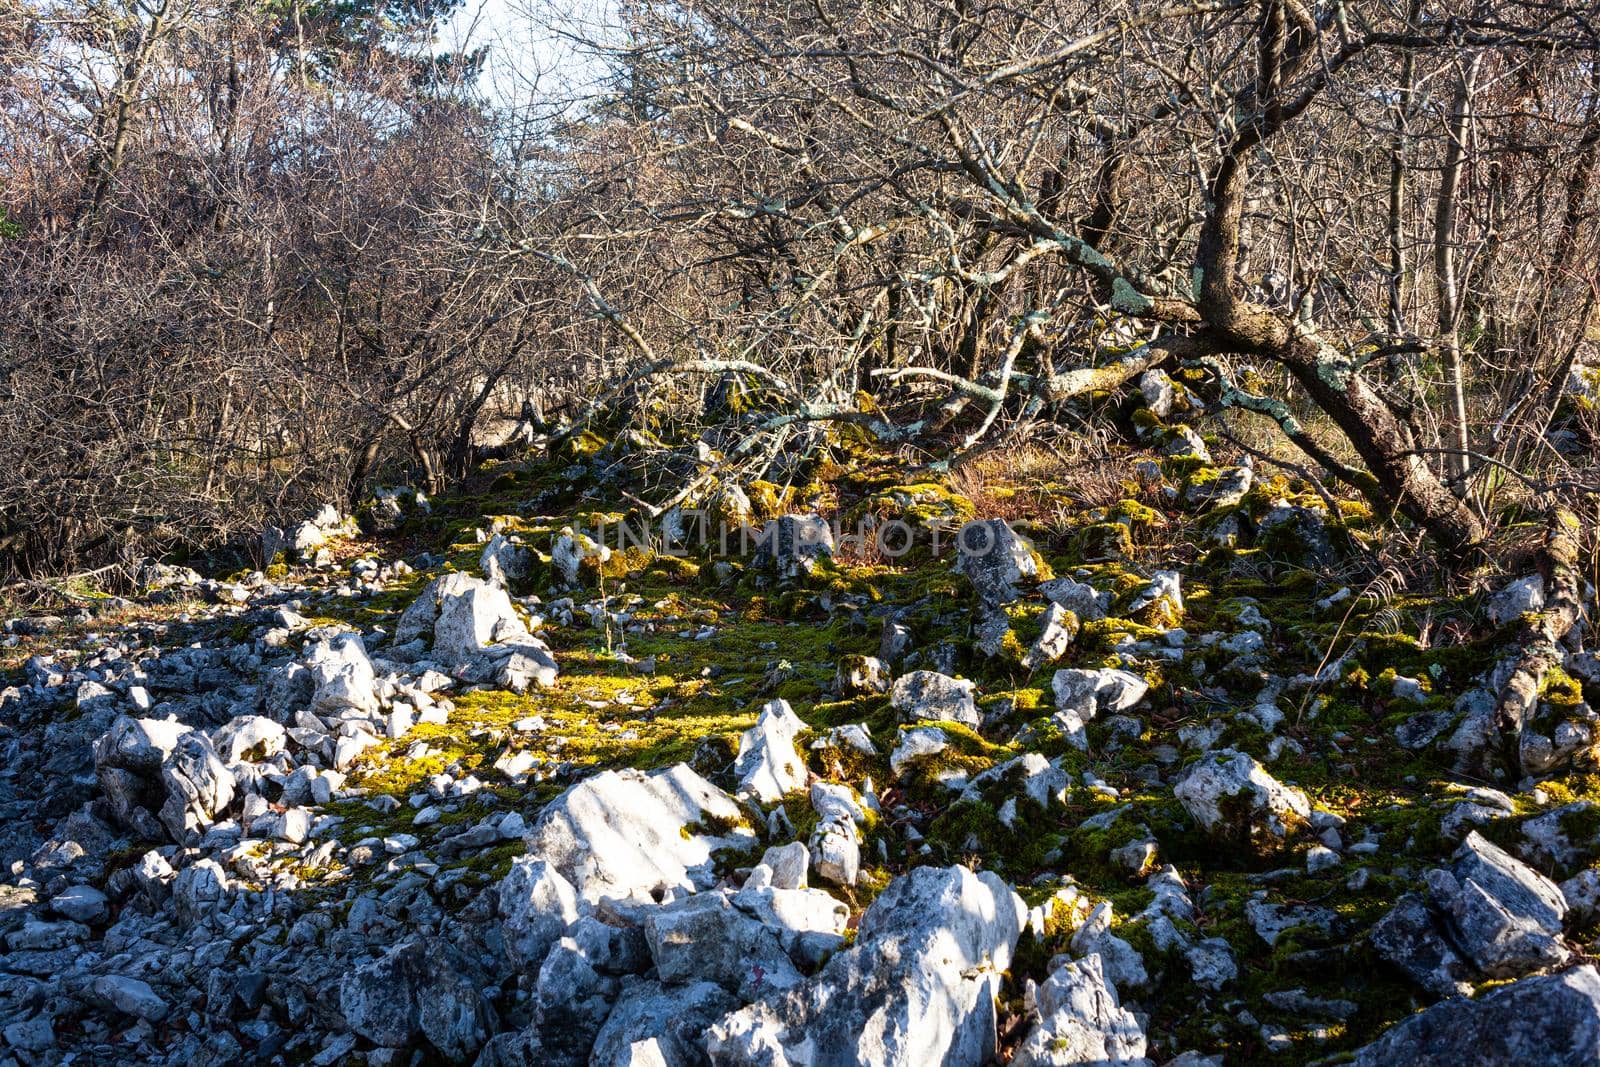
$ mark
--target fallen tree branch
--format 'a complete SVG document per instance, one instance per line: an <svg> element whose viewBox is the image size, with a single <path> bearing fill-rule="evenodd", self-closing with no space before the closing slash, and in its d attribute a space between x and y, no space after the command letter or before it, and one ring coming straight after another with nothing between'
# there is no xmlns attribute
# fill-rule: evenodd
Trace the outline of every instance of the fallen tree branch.
<svg viewBox="0 0 1600 1067"><path fill-rule="evenodd" d="M1497 691L1494 724L1499 766L1484 769L1514 778L1522 776L1521 746L1522 732L1536 710L1546 674L1565 660L1561 644L1581 616L1582 577L1578 569L1581 526L1575 513L1560 505L1549 512L1545 537L1536 559L1546 599L1542 610L1523 616L1512 638L1515 651L1495 672L1505 676Z"/></svg>

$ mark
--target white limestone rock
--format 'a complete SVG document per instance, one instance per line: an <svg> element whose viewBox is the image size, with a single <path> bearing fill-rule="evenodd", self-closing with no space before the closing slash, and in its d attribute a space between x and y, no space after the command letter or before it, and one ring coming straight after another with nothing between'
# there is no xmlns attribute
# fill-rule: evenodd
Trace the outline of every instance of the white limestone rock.
<svg viewBox="0 0 1600 1067"><path fill-rule="evenodd" d="M527 631L504 589L474 580L474 584L440 597L438 616L434 625L433 651L440 660L452 666L472 660L497 641L527 637Z"/></svg>
<svg viewBox="0 0 1600 1067"><path fill-rule="evenodd" d="M724 849L753 849L755 835L744 826L744 813L734 799L705 780L684 763L646 774L635 770L608 770L574 786L550 803L525 838L530 853L548 860L575 888L580 899L594 904L604 900L654 902L656 892L695 892L713 885L712 855Z"/></svg>
<svg viewBox="0 0 1600 1067"><path fill-rule="evenodd" d="M955 569L969 580L983 603L993 607L1013 602L1019 596L1019 585L1024 579L1038 577L1040 569L1032 544L1019 535L1004 518L968 521L958 532Z"/></svg>
<svg viewBox="0 0 1600 1067"><path fill-rule="evenodd" d="M335 715L347 709L369 715L376 715L380 709L375 671L359 634L348 632L314 644L304 661L314 680L313 711Z"/></svg>
<svg viewBox="0 0 1600 1067"><path fill-rule="evenodd" d="M496 532L487 542L480 557L480 568L489 583L502 588L509 588L512 583L526 579L532 571L533 553L519 542Z"/></svg>
<svg viewBox="0 0 1600 1067"><path fill-rule="evenodd" d="M1041 583L1037 588L1051 602L1076 615L1081 622L1097 621L1106 617L1112 599L1110 591L1103 592L1096 590L1094 586L1067 578L1057 578Z"/></svg>
<svg viewBox="0 0 1600 1067"><path fill-rule="evenodd" d="M931 670L917 670L904 675L896 680L891 690L890 701L902 722L933 721L951 721L977 728L981 722L973 696L974 684L967 680L954 678Z"/></svg>
<svg viewBox="0 0 1600 1067"><path fill-rule="evenodd" d="M547 860L534 856L522 856L513 861L512 868L496 887L496 905L507 953L514 962L525 968L536 968L552 946L580 915L576 890Z"/></svg>
<svg viewBox="0 0 1600 1067"><path fill-rule="evenodd" d="M759 535L757 548L752 564L755 569L773 571L778 578L787 580L811 574L823 558L831 558L835 550L835 540L828 522L815 514L787 515L768 521Z"/></svg>
<svg viewBox="0 0 1600 1067"><path fill-rule="evenodd" d="M1492 624L1498 627L1507 625L1525 614L1542 611L1546 601L1544 582L1540 574L1530 574L1509 583L1491 596L1486 607L1486 612Z"/></svg>
<svg viewBox="0 0 1600 1067"><path fill-rule="evenodd" d="M1148 692L1148 683L1138 675L1126 670L1114 668L1093 669L1065 668L1055 672L1052 681L1052 689L1057 709L1075 713L1087 723L1100 714L1122 714L1138 706Z"/></svg>
<svg viewBox="0 0 1600 1067"><path fill-rule="evenodd" d="M611 551L609 547L580 531L575 531L570 527L564 527L552 541L551 560L553 569L566 588L574 588L580 584L584 574L586 564L595 569L611 559Z"/></svg>
<svg viewBox="0 0 1600 1067"><path fill-rule="evenodd" d="M802 982L802 976L780 944L776 931L737 907L727 892L706 892L692 895L648 912L644 925L646 940L660 980L669 985L699 981L714 981L747 1002L771 992L789 989Z"/></svg>
<svg viewBox="0 0 1600 1067"><path fill-rule="evenodd" d="M1190 816L1207 832L1221 839L1272 846L1281 845L1294 830L1305 823L1311 815L1309 800L1301 790L1284 785L1271 776L1261 764L1245 753L1227 749L1208 753L1188 769L1173 790Z"/></svg>
<svg viewBox="0 0 1600 1067"><path fill-rule="evenodd" d="M1037 990L1038 1024L1030 1031L1012 1061L1015 1067L1071 1067L1094 1064L1100 1067L1148 1067L1146 1038L1142 1027L1132 1012L1121 1006L1114 982L1107 976L1101 956L1092 954L1079 961L1064 961Z"/></svg>
<svg viewBox="0 0 1600 1067"><path fill-rule="evenodd" d="M498 1027L491 1007L480 993L479 984L466 959L450 943L438 938L416 937L395 946L378 959L360 965L347 972L339 984L339 1009L352 1030L375 1044L392 1048L407 1048L424 1039L447 1061L454 1064L470 1063Z"/></svg>
<svg viewBox="0 0 1600 1067"><path fill-rule="evenodd" d="M286 749L288 738L287 732L281 724L265 716L245 715L236 717L213 733L212 740L218 755L224 763L231 766L247 759L254 761L267 760Z"/></svg>
<svg viewBox="0 0 1600 1067"><path fill-rule="evenodd" d="M781 946L799 966L814 967L843 946L849 918L849 907L823 890L781 888L771 885L753 886L748 883L732 897L733 904L743 912L758 920L776 935Z"/></svg>
<svg viewBox="0 0 1600 1067"><path fill-rule="evenodd" d="M789 1067L825 1062L836 1067L918 1067L925 1064L978 1067L992 1055L996 1038L995 996L1026 918L1024 903L992 872L977 874L960 867L921 867L894 881L863 915L854 946L834 956L817 975L725 1017L710 1030L706 1046L713 1067L741 1067L753 1063Z"/></svg>
<svg viewBox="0 0 1600 1067"><path fill-rule="evenodd" d="M734 767L739 795L753 797L764 804L774 803L788 793L803 787L809 777L805 761L795 744L795 739L806 726L785 700L776 699L764 705L754 726L742 734Z"/></svg>

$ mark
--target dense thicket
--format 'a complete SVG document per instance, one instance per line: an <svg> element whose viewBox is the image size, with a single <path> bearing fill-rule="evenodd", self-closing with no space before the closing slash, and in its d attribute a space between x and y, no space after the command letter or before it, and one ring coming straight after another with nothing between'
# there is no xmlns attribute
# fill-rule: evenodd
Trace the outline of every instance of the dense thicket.
<svg viewBox="0 0 1600 1067"><path fill-rule="evenodd" d="M524 272L493 269L465 234L488 202L512 200L485 111L462 96L459 65L414 60L408 30L350 5L215 8L171 0L160 5L50 5L11 11L0 89L0 178L9 225L0 273L0 559L12 566L59 569L179 542L217 540L318 499L344 501L381 473L438 485L468 465L470 432L491 402L527 386L531 358L557 359L539 289Z"/></svg>
<svg viewBox="0 0 1600 1067"><path fill-rule="evenodd" d="M1258 421L1299 450L1308 472L1345 481L1463 558L1486 539L1508 499L1581 496L1595 483L1593 423L1582 395L1595 327L1600 76L1588 4L1399 1L996 4L736 1L620 4L605 39L579 41L610 87L575 99L478 99L474 57L436 57L427 12L400 26L322 6L27 3L0 15L0 196L9 221L0 248L0 537L9 566L63 566L203 530L224 533L320 496L357 497L375 477L443 481L466 470L486 422L559 402L566 432L597 418L638 417L664 450L695 455L699 477L662 486L657 504L816 444L816 423L849 424L922 463L959 463L979 450L1095 416L1093 403L1154 365L1182 374L1219 428L1261 444ZM692 449L705 417L722 420L707 456ZM520 17L556 26L559 14L531 9Z"/></svg>

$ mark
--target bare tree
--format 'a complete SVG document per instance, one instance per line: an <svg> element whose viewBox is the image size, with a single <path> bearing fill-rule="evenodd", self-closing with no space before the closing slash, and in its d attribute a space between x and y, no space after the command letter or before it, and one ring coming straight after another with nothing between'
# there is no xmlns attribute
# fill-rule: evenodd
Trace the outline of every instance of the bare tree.
<svg viewBox="0 0 1600 1067"><path fill-rule="evenodd" d="M1596 40L1584 4L1396 0L1310 5L1294 0L1051 0L1023 7L861 0L638 0L597 31L549 8L534 10L607 84L560 98L527 70L528 97L489 105L469 90L476 57L439 55L430 31L446 0L368 26L309 8L194 7L181 0L127 0L117 5L12 0L0 25L0 294L9 327L0 338L0 534L10 566L49 566L239 529L320 498L358 499L375 481L406 477L436 488L469 470L483 425L511 411L558 421L557 444L604 419L627 419L671 460L649 506L662 509L731 478L764 475L842 435L866 435L925 467L946 468L1042 427L1094 419L1095 405L1154 368L1182 374L1209 411L1262 418L1315 467L1424 531L1450 556L1469 560L1488 535L1501 493L1594 482L1582 428L1550 432L1590 348L1600 250L1595 228Z"/></svg>
<svg viewBox="0 0 1600 1067"><path fill-rule="evenodd" d="M1316 8L1285 0L970 8L923 3L775 5L755 0L631 4L625 41L589 43L609 55L625 107L591 114L590 127L622 151L573 159L574 230L548 243L636 351L641 375L754 373L778 403L762 433L786 435L797 422L840 421L955 463L1001 428L1050 418L1073 398L1115 387L1155 366L1198 368L1210 376L1210 402L1266 416L1322 469L1422 527L1450 555L1469 556L1487 529L1469 491L1470 458L1488 445L1472 428L1467 393L1494 385L1491 367L1471 367L1462 332L1468 308L1521 319L1515 296L1492 291L1491 264L1462 274L1463 247L1510 236L1476 200L1489 194L1473 169L1515 120L1476 111L1478 70L1545 65L1553 100L1533 131L1554 141L1583 95L1596 41L1581 5L1484 4L1464 10L1419 2ZM1280 366L1293 386L1275 394L1244 391L1235 368L1249 361ZM1446 78L1457 88L1436 129L1426 102ZM640 255L651 257L653 286L629 284ZM1435 272L1428 289L1411 283L1425 263ZM1432 246L1431 262L1407 256L1415 245ZM1388 246L1387 266L1374 270L1374 251Z"/></svg>
<svg viewBox="0 0 1600 1067"><path fill-rule="evenodd" d="M497 129L465 92L393 51L330 44L331 27L305 26L290 44L276 15L248 8L196 9L172 3L41 7L6 53L0 183L15 233L5 238L0 297L7 319L0 362L0 566L62 568L181 543L215 544L319 500L357 501L375 480L408 478L435 490L472 464L475 427L511 381L529 380L548 305L538 278L503 269L466 240L462 220L489 216L519 195L495 150ZM300 40L311 29L314 63Z"/></svg>

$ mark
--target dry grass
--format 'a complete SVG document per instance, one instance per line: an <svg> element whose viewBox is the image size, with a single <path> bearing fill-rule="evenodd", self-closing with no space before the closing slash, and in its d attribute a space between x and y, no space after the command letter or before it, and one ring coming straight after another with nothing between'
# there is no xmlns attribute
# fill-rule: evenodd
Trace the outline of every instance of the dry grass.
<svg viewBox="0 0 1600 1067"><path fill-rule="evenodd" d="M1026 443L994 449L955 469L951 475L952 488L972 501L981 516L1056 525L1063 507L1080 508L1108 507L1128 496L1126 483L1133 475L1128 457L1113 458L1103 442L1095 438L1079 435L1060 435L1052 444Z"/></svg>

